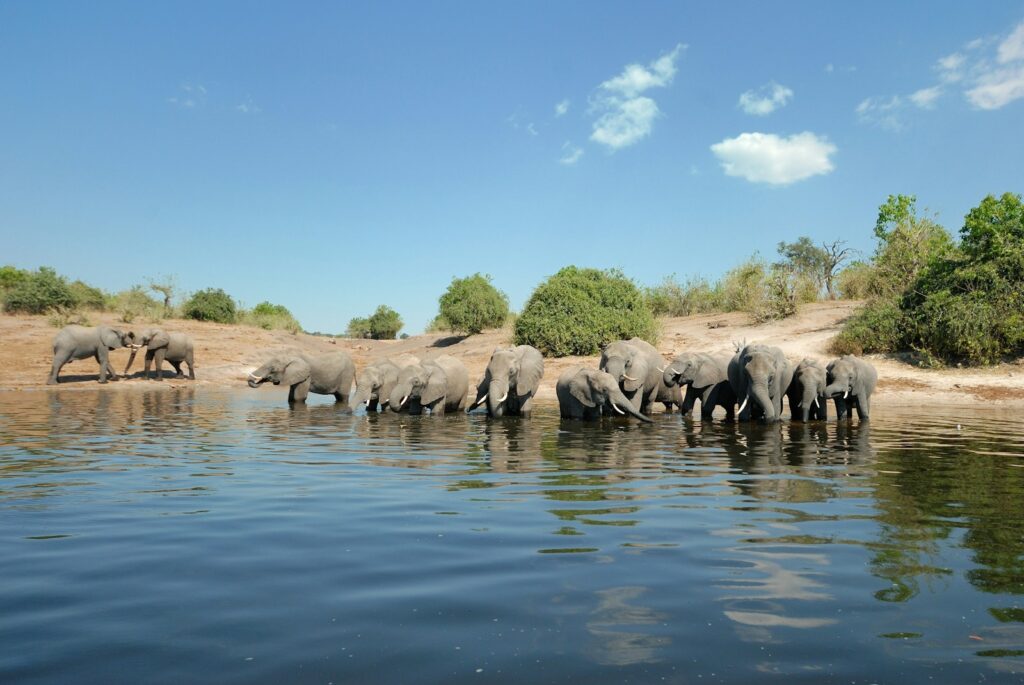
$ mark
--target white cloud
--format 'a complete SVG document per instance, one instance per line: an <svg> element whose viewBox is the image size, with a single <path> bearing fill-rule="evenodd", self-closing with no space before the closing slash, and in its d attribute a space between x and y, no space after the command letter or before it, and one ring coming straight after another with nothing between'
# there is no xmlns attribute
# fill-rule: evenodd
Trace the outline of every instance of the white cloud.
<svg viewBox="0 0 1024 685"><path fill-rule="evenodd" d="M686 46L679 43L672 51L658 58L645 67L638 64L627 65L621 74L601 83L592 102L592 111L602 113L594 123L590 139L615 150L634 144L651 133L654 121L661 113L654 99L640 95L651 88L663 88L671 84L677 71L676 61Z"/></svg>
<svg viewBox="0 0 1024 685"><path fill-rule="evenodd" d="M581 148L574 145L571 142L567 141L562 145L563 156L558 160L560 164L568 166L575 165L584 154L584 150Z"/></svg>
<svg viewBox="0 0 1024 685"><path fill-rule="evenodd" d="M235 106L235 110L243 114L257 114L263 110L252 102L251 98L247 98L246 101Z"/></svg>
<svg viewBox="0 0 1024 685"><path fill-rule="evenodd" d="M904 99L897 95L888 98L882 97L871 97L861 101L855 109L858 119L863 123L877 126L892 131L902 130L903 124L901 113L905 106Z"/></svg>
<svg viewBox="0 0 1024 685"><path fill-rule="evenodd" d="M1024 60L1024 22L1021 22L1009 36L998 46L997 53L997 59L1000 64L1005 64L1020 60Z"/></svg>
<svg viewBox="0 0 1024 685"><path fill-rule="evenodd" d="M963 68L967 58L962 54L957 52L941 58L937 61L936 68L940 74L940 78L943 82L950 83L955 83L961 81L964 77Z"/></svg>
<svg viewBox="0 0 1024 685"><path fill-rule="evenodd" d="M570 107L570 103L569 99L564 99L555 105L555 114L556 118L563 116L568 112Z"/></svg>
<svg viewBox="0 0 1024 685"><path fill-rule="evenodd" d="M823 70L827 73L833 73L835 69L834 65L832 63L828 63Z"/></svg>
<svg viewBox="0 0 1024 685"><path fill-rule="evenodd" d="M523 130L532 136L537 136L539 133L534 123L523 111L522 107L518 107L513 114L506 118L506 122L515 130Z"/></svg>
<svg viewBox="0 0 1024 685"><path fill-rule="evenodd" d="M757 116L765 116L786 105L789 99L793 97L792 90L773 81L763 86L756 91L750 90L741 94L738 105L742 108L745 113Z"/></svg>
<svg viewBox="0 0 1024 685"><path fill-rule="evenodd" d="M912 103L918 107L924 109L930 109L934 108L935 102L942 94L943 90L942 86L933 86L928 88L924 88L914 92L909 97Z"/></svg>
<svg viewBox="0 0 1024 685"><path fill-rule="evenodd" d="M199 84L184 83L179 86L179 91L178 95L167 98L166 101L170 104L183 109L192 109L204 105L206 100L207 89L203 85Z"/></svg>
<svg viewBox="0 0 1024 685"><path fill-rule="evenodd" d="M964 92L970 104L980 109L987 110L998 109L1017 99L1024 97L1024 62L1009 67L987 71L979 75L975 86Z"/></svg>
<svg viewBox="0 0 1024 685"><path fill-rule="evenodd" d="M834 168L830 158L838 149L826 139L810 132L804 132L787 137L755 132L741 134L734 138L724 140L711 146L712 153L718 158L726 175L741 177L752 182L785 185L814 176L831 172Z"/></svg>

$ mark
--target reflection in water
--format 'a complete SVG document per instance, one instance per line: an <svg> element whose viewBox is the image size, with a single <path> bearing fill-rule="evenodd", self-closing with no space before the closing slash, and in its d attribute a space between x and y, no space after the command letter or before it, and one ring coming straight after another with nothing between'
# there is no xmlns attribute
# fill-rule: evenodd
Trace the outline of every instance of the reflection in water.
<svg viewBox="0 0 1024 685"><path fill-rule="evenodd" d="M290 410L257 393L238 394L192 387L0 394L0 603L13 630L0 637L0 681L108 680L110 662L124 679L176 682L482 681L494 682L667 679L749 681L782 674L856 680L896 668L908 682L932 677L937 663L947 681L995 677L1024 670L1024 455L1023 422L1012 415L879 415L869 423L710 424L659 415L654 423L561 421L553 407L539 407L532 420L348 414L325 402Z"/></svg>

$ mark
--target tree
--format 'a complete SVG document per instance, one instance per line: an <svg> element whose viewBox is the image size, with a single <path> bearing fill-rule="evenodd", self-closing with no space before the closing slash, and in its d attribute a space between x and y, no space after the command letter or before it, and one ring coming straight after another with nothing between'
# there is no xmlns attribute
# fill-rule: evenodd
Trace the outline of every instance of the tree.
<svg viewBox="0 0 1024 685"><path fill-rule="evenodd" d="M852 248L844 248L845 241L837 240L830 242L823 242L820 247L814 244L808 236L802 236L794 243L779 242L778 253L784 258L781 264L791 269L797 276L811 280L819 291L824 287L829 299L835 299L835 278L840 266L846 261L853 252Z"/></svg>
<svg viewBox="0 0 1024 685"><path fill-rule="evenodd" d="M965 217L965 223L961 231L961 247L968 257L975 260L985 260L996 259L1008 252L1019 249L1024 243L1024 206L1019 195L1004 193L998 200L992 195L986 196L979 205L971 210Z"/></svg>
<svg viewBox="0 0 1024 685"><path fill-rule="evenodd" d="M843 247L846 241L836 240L831 242L822 242L822 248L824 255L822 269L827 295L830 300L836 299L835 282L841 266L846 262L855 251L851 248Z"/></svg>
<svg viewBox="0 0 1024 685"><path fill-rule="evenodd" d="M371 335L368 317L355 317L350 320L346 331L345 336L349 338L364 339L369 339Z"/></svg>
<svg viewBox="0 0 1024 685"><path fill-rule="evenodd" d="M386 305L381 304L368 319L367 321L371 338L381 340L393 340L404 325L400 316L397 312Z"/></svg>
<svg viewBox="0 0 1024 685"><path fill-rule="evenodd" d="M174 276L162 276L159 281L151 279L148 284L150 289L159 293L163 296L163 307L166 315L171 313L172 309L172 301L174 296L177 291L177 284Z"/></svg>
<svg viewBox="0 0 1024 685"><path fill-rule="evenodd" d="M454 278L446 291L439 299L439 317L446 321L453 333L477 334L486 328L494 328L503 325L509 315L509 305L507 296L492 285L490 276L478 273L464 278Z"/></svg>
<svg viewBox="0 0 1024 685"><path fill-rule="evenodd" d="M29 273L25 278L18 280L7 292L4 298L5 311L35 314L42 314L54 309L67 309L75 307L77 303L74 294L65 278L57 274L53 268L41 267L35 272Z"/></svg>
<svg viewBox="0 0 1024 685"><path fill-rule="evenodd" d="M208 289L196 292L185 304L183 308L183 314L187 318L203 321L208 321L222 323L234 323L237 315L236 305L233 299L221 289L208 288Z"/></svg>

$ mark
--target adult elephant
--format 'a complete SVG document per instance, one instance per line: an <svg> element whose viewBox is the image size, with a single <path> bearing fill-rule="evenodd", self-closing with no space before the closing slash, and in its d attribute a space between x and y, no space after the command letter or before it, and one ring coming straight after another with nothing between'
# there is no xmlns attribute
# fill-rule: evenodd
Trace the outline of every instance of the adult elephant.
<svg viewBox="0 0 1024 685"><path fill-rule="evenodd" d="M736 398L728 379L728 360L701 353L684 353L677 356L663 371L663 383L670 387L685 388L685 395L682 399L681 410L683 415L689 417L697 400L701 400L701 420L711 421L715 407L720 406L726 410L726 420L733 420Z"/></svg>
<svg viewBox="0 0 1024 685"><path fill-rule="evenodd" d="M195 380L194 367L194 345L190 336L179 332L168 332L158 328L152 328L144 331L138 341L141 346L146 346L146 353L144 359L144 378L149 378L151 362L155 367L155 380L163 381L162 368L165 360L171 364L175 370L177 379L185 378L180 365L184 362L188 367L188 380ZM123 375L127 376L128 372L134 361L139 347L133 348Z"/></svg>
<svg viewBox="0 0 1024 685"><path fill-rule="evenodd" d="M860 420L868 419L870 414L870 399L877 383L877 372L873 365L863 359L850 355L846 355L829 363L826 370L828 384L824 391L825 396L834 398L838 419L852 418L853 409L855 406Z"/></svg>
<svg viewBox="0 0 1024 685"><path fill-rule="evenodd" d="M744 346L731 360L728 367L729 382L740 405L738 417L741 422L763 417L768 422L778 421L781 417L782 399L792 380L793 368L779 347L752 344Z"/></svg>
<svg viewBox="0 0 1024 685"><path fill-rule="evenodd" d="M355 370L350 356L344 350L320 355L309 355L298 352L286 352L277 354L249 375L248 382L250 387L256 388L268 381L276 385L289 385L288 404L304 403L309 393L333 395L342 408L347 408Z"/></svg>
<svg viewBox="0 0 1024 685"><path fill-rule="evenodd" d="M602 410L609 407L618 415L629 415L648 423L652 420L636 410L631 400L622 392L615 377L603 371L582 367L575 367L564 372L557 380L556 391L562 418L583 419L596 419L602 415Z"/></svg>
<svg viewBox="0 0 1024 685"><path fill-rule="evenodd" d="M791 419L799 421L827 420L827 402L825 398L826 380L826 371L816 359L804 358L795 369L789 387L786 392L791 412Z"/></svg>
<svg viewBox="0 0 1024 685"><path fill-rule="evenodd" d="M365 404L367 412L376 412L379 406L383 409L387 408L391 391L397 381L401 369L414 364L418 364L420 360L412 355L405 354L394 357L376 361L369 364L357 375L355 392L351 399L352 406Z"/></svg>
<svg viewBox="0 0 1024 685"><path fill-rule="evenodd" d="M400 370L397 380L389 396L389 406L392 411L421 414L425 408L433 415L443 416L446 411L459 411L464 407L468 389L468 373L464 364L459 360L449 355L441 355L433 359L410 365Z"/></svg>
<svg viewBox="0 0 1024 685"><path fill-rule="evenodd" d="M533 400L544 372L544 364L543 357L539 350L529 345L522 345L512 348L497 348L492 354L483 378L477 387L476 399L467 410L468 412L486 402L488 415L493 417L510 416L529 416L532 406Z"/></svg>
<svg viewBox="0 0 1024 685"><path fill-rule="evenodd" d="M98 383L106 383L109 375L111 380L117 380L118 376L109 362L109 352L123 347L136 347L134 333L117 328L102 326L93 328L76 325L69 325L60 330L55 336L53 342L53 360L51 373L46 384L55 384L59 382L59 373L63 366L71 361L93 357L100 365Z"/></svg>
<svg viewBox="0 0 1024 685"><path fill-rule="evenodd" d="M610 374L616 381L621 391L630 401L634 409L641 413L646 412L651 401L656 399L659 387L663 383L662 374L666 363L657 350L649 343L639 338L633 338L629 340L612 342L603 349L599 366L600 370Z"/></svg>

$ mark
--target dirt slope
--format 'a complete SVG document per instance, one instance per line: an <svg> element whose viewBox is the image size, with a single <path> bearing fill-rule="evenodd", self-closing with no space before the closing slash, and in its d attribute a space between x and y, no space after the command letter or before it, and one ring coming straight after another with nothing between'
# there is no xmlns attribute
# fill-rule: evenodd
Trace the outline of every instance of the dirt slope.
<svg viewBox="0 0 1024 685"><path fill-rule="evenodd" d="M406 352L425 359L445 353L461 359L469 369L471 384L481 377L493 348L509 343L509 330L494 330L466 338L429 334L396 341L338 340L284 332L171 319L161 324L165 329L184 331L195 338L198 384L244 388L245 376L275 350L295 348L314 353L342 349L350 352L358 368L369 361ZM659 349L667 359L682 351L731 354L734 342L757 342L779 346L795 362L806 356L829 360L825 345L857 306L853 301L804 305L797 316L778 322L752 326L746 314L734 313L665 319ZM895 359L872 357L881 378L874 402L881 405L917 404L934 399L975 404L988 402L1024 406L1024 363L980 369L922 370ZM0 390L21 390L43 388L52 362L52 339L56 331L43 317L1 315L0 324ZM97 364L91 359L69 363L62 372L62 388L96 388ZM596 367L598 356L546 360L545 376L538 399L554 400L554 382L563 370L578 363ZM113 315L94 315L92 324L102 323L143 330L148 324L119 325ZM127 382L108 384L106 388L157 387L155 382L133 379ZM126 349L110 353L115 368L121 373L129 357ZM139 354L132 372L141 372L143 356ZM164 386L182 383L174 380Z"/></svg>

